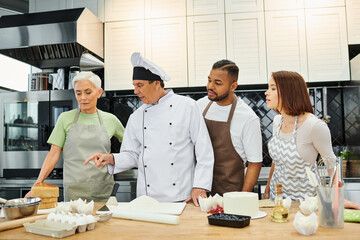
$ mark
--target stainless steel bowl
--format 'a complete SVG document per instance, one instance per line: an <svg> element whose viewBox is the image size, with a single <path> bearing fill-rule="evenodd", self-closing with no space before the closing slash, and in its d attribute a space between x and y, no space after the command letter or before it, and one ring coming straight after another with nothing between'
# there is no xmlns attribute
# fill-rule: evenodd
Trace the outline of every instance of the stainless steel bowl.
<svg viewBox="0 0 360 240"><path fill-rule="evenodd" d="M41 199L39 198L20 198L16 199L8 200L2 207L5 216L7 220L11 220L29 216L36 215L38 211L39 205L41 203Z"/></svg>

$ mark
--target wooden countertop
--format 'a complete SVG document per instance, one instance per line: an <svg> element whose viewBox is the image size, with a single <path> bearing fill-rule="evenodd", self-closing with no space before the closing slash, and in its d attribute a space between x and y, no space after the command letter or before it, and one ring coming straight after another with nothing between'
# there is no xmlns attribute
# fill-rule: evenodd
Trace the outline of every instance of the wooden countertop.
<svg viewBox="0 0 360 240"><path fill-rule="evenodd" d="M233 228L208 225L207 214L200 211L200 208L196 207L191 203L186 206L180 217L180 225L171 225L145 222L113 218L106 222L97 222L94 230L76 234L65 238L69 240L74 239L94 239L98 240L117 239L187 239L214 239L218 240L223 239L265 239L269 240L274 239L292 239L296 238L329 239L356 239L360 234L360 224L356 223L344 223L344 228L340 229L327 229L319 226L317 231L314 235L308 236L301 235L297 232L292 223L298 208L299 203L293 203L291 209L288 223L273 223L269 214L271 208L262 208L261 210L267 212L267 216L261 219L251 220L250 225L244 228ZM28 233L26 232L24 227L0 232L0 239L49 239L49 237ZM99 209L104 203L95 203L95 209Z"/></svg>

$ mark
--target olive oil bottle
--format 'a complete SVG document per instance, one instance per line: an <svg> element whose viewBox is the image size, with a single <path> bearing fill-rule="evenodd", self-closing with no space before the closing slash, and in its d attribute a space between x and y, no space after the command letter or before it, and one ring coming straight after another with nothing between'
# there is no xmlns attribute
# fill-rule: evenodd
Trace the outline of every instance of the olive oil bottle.
<svg viewBox="0 0 360 240"><path fill-rule="evenodd" d="M276 184L276 189L275 206L271 211L271 215L273 223L274 222L288 222L288 217L289 213L288 209L283 206L283 198L282 194L283 194L282 188L282 184L281 183L277 183L279 184Z"/></svg>

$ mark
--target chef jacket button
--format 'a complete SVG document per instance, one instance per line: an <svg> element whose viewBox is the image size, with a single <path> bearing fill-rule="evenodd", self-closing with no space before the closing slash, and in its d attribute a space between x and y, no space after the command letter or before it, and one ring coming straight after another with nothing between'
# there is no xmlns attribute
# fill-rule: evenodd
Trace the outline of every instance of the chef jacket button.
<svg viewBox="0 0 360 240"><path fill-rule="evenodd" d="M147 112L147 110L144 111Z"/></svg>
<svg viewBox="0 0 360 240"><path fill-rule="evenodd" d="M169 123L169 125L172 125L172 123Z"/></svg>
<svg viewBox="0 0 360 240"><path fill-rule="evenodd" d="M171 165L174 165L174 163L171 163Z"/></svg>
<svg viewBox="0 0 360 240"><path fill-rule="evenodd" d="M172 142L168 143L171 145L172 145Z"/></svg>
<svg viewBox="0 0 360 240"><path fill-rule="evenodd" d="M150 187L149 183L147 186L148 187Z"/></svg>
<svg viewBox="0 0 360 240"><path fill-rule="evenodd" d="M144 148L147 148L147 146L144 146Z"/></svg>
<svg viewBox="0 0 360 240"><path fill-rule="evenodd" d="M147 166L148 165L144 165L145 169Z"/></svg>
<svg viewBox="0 0 360 240"><path fill-rule="evenodd" d="M172 107L172 105L169 106Z"/></svg>
<svg viewBox="0 0 360 240"><path fill-rule="evenodd" d="M146 130L146 127L143 128Z"/></svg>
<svg viewBox="0 0 360 240"><path fill-rule="evenodd" d="M173 187L174 186L177 184L173 183Z"/></svg>

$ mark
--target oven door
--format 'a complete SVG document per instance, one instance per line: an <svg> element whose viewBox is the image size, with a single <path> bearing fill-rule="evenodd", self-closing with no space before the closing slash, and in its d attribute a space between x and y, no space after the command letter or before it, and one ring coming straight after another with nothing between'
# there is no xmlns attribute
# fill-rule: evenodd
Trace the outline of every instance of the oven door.
<svg viewBox="0 0 360 240"><path fill-rule="evenodd" d="M77 106L73 90L64 91L60 90L58 91L39 91L8 93L4 93L0 94L1 103L0 106L0 116L1 136L3 136L0 141L0 177L12 178L15 177L27 177L25 178L37 177L43 163L50 147L46 142L51 133L60 114L65 111L72 109ZM61 156L55 167L56 171L62 172L63 160Z"/></svg>

